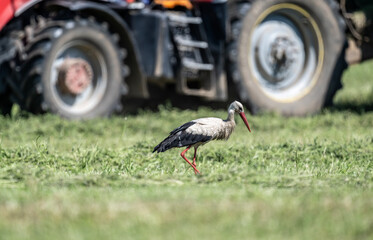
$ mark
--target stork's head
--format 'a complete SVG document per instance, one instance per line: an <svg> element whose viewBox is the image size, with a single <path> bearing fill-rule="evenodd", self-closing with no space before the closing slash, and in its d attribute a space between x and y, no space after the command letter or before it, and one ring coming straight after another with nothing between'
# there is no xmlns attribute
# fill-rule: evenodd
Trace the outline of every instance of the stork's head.
<svg viewBox="0 0 373 240"><path fill-rule="evenodd" d="M242 104L240 102L236 101L235 101L231 103L228 109L229 113L230 111L234 111L234 112L239 114L242 119L250 132L251 132L251 130L248 123L247 119L244 113L244 109Z"/></svg>
<svg viewBox="0 0 373 240"><path fill-rule="evenodd" d="M235 101L231 103L229 107L229 110L231 110L237 113L244 112L243 106L240 102L236 101Z"/></svg>

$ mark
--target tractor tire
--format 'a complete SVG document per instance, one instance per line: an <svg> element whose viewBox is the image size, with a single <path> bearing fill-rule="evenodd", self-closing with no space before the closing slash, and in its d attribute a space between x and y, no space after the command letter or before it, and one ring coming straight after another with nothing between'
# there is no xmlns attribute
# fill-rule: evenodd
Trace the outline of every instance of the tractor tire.
<svg viewBox="0 0 373 240"><path fill-rule="evenodd" d="M332 103L333 97L338 89L342 87L340 82L343 71L348 67L344 58L346 46L345 25L338 12L338 5L332 0L316 0L312 1L294 0L257 0L236 5L237 14L231 18L231 25L232 39L228 48L228 73L237 89L240 98L254 114L259 112L274 111L286 116L303 116L319 112L322 107Z"/></svg>
<svg viewBox="0 0 373 240"><path fill-rule="evenodd" d="M68 119L88 119L108 116L120 107L121 94L125 87L124 79L127 68L124 64L125 50L118 47L118 35L110 33L106 24L97 23L93 18L87 19L65 20L48 20L38 28L33 30L34 36L25 47L26 51L25 58L21 67L21 90L24 99L23 109L37 114L49 111Z"/></svg>
<svg viewBox="0 0 373 240"><path fill-rule="evenodd" d="M6 64L0 64L0 115L6 116L10 116L13 105L13 101L11 99L11 91L7 83L7 79L10 78L11 72Z"/></svg>
<svg viewBox="0 0 373 240"><path fill-rule="evenodd" d="M10 99L10 94L8 93L4 94L1 94L0 97L0 115L6 116L10 116L13 104L11 100Z"/></svg>

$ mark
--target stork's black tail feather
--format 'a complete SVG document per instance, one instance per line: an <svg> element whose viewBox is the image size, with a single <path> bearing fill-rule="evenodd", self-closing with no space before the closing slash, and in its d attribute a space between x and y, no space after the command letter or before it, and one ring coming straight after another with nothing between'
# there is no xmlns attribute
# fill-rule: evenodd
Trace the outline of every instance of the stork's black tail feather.
<svg viewBox="0 0 373 240"><path fill-rule="evenodd" d="M210 140L211 140L211 136L207 136L203 135L188 133L185 130L192 125L196 123L194 122L188 122L172 131L168 137L166 138L159 144L153 149L153 153L156 152L163 152L172 148L177 147L189 146L200 142L206 142Z"/></svg>
<svg viewBox="0 0 373 240"><path fill-rule="evenodd" d="M174 135L170 135L159 144L153 149L153 153L156 152L163 152L169 149L177 146L177 140L178 136Z"/></svg>

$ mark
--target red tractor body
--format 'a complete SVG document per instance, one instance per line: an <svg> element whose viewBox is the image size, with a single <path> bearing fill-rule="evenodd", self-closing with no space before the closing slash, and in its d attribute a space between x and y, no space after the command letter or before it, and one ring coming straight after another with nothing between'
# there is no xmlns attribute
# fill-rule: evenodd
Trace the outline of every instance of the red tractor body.
<svg viewBox="0 0 373 240"><path fill-rule="evenodd" d="M17 11L28 4L35 2L39 2L36 0L2 0L2 4L0 6L0 31L8 22L8 21L12 19Z"/></svg>
<svg viewBox="0 0 373 240"><path fill-rule="evenodd" d="M0 6L0 30L7 24L9 20L13 18L14 14L14 6L13 1L9 0L3 0L1 5Z"/></svg>

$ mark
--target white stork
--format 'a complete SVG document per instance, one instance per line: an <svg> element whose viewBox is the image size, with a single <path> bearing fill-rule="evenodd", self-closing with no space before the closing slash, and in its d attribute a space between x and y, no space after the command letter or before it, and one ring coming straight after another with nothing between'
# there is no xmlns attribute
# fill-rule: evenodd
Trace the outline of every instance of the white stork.
<svg viewBox="0 0 373 240"><path fill-rule="evenodd" d="M250 132L251 132L248 122L244 113L243 105L237 101L233 101L228 108L228 116L226 120L223 120L219 118L210 117L193 120L184 124L170 132L169 136L154 148L153 152L163 152L175 147L188 147L181 153L181 157L193 167L195 174L200 173L196 166L196 156L198 147L212 140L228 140L236 125L233 114L238 113L241 117ZM193 164L185 157L186 152L192 147L194 147L194 153Z"/></svg>

